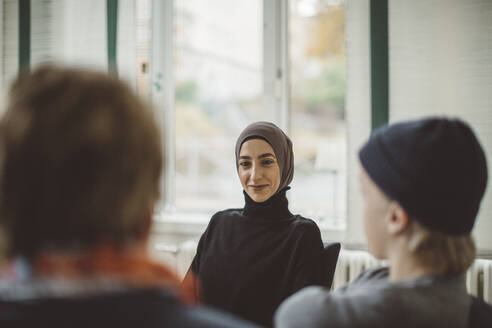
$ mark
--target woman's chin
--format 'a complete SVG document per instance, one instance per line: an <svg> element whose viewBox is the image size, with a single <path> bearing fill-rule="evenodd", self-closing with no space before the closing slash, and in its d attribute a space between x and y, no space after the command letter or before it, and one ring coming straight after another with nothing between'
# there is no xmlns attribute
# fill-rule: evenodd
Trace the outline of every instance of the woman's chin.
<svg viewBox="0 0 492 328"><path fill-rule="evenodd" d="M259 203L267 201L272 195L270 193L264 192L249 191L248 194L251 199L256 202Z"/></svg>

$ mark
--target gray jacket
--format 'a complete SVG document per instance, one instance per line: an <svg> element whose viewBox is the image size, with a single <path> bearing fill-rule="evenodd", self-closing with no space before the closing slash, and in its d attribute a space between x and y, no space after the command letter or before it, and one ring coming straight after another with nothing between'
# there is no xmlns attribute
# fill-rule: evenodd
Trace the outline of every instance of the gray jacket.
<svg viewBox="0 0 492 328"><path fill-rule="evenodd" d="M466 290L464 275L447 277L427 276L412 280L393 283L388 280L388 268L365 271L353 282L333 292L320 287L308 287L288 298L278 309L275 316L275 326L281 328L310 327L467 327L471 301Z"/></svg>

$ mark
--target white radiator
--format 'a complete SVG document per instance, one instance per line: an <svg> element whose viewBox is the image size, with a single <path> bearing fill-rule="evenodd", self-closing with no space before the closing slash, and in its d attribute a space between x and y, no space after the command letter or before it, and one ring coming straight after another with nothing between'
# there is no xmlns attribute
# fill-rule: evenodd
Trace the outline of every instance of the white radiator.
<svg viewBox="0 0 492 328"><path fill-rule="evenodd" d="M367 269L385 265L385 261L379 261L365 251L346 250L342 249L340 254L335 273L332 288L336 289L355 279L361 272ZM477 259L467 273L466 281L468 292L482 299L492 305L492 260ZM157 244L155 248L160 253L166 253L167 257L161 257L170 267L174 268L182 278L185 274L195 254L197 243L193 241L188 241L177 247Z"/></svg>
<svg viewBox="0 0 492 328"><path fill-rule="evenodd" d="M466 282L469 293L483 299L490 304L492 304L492 260L477 259L467 273Z"/></svg>
<svg viewBox="0 0 492 328"><path fill-rule="evenodd" d="M346 250L342 249L340 253L336 268L333 282L332 289L336 289L355 279L360 273L367 269L376 267L384 265L384 262L377 260L367 252L365 251Z"/></svg>

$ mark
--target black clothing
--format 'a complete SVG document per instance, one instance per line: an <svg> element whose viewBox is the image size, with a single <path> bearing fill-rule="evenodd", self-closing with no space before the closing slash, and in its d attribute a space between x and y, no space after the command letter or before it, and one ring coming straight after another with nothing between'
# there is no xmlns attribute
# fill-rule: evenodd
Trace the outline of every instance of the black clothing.
<svg viewBox="0 0 492 328"><path fill-rule="evenodd" d="M200 240L196 254L190 269L197 275L200 281L200 299L206 304L225 310L249 320L267 326L271 326L274 312L283 300L301 288L311 285L318 285L322 283L323 271L322 259L323 245L319 229L314 221L289 213L288 204L285 194L287 187L262 203L256 203L245 193L246 206L242 209L231 209L219 212L214 215Z"/></svg>
<svg viewBox="0 0 492 328"><path fill-rule="evenodd" d="M201 307L192 307L181 304L169 293L164 290L141 289L143 290L130 290L86 296L54 297L23 300L0 300L0 327L4 328L19 327L68 327L75 328L96 327L107 328L114 327L121 328L132 327L145 328L149 327L156 328L172 327L187 328L204 327L208 328L223 327L256 327L249 323L236 319L231 316Z"/></svg>

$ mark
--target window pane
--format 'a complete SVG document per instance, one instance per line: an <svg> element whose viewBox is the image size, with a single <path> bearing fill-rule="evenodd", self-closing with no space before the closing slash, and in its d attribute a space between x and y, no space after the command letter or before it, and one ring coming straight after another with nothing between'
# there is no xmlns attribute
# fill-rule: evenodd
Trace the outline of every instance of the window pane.
<svg viewBox="0 0 492 328"><path fill-rule="evenodd" d="M291 0L290 5L289 30L290 36L290 67L292 130L296 167L291 202L295 211L317 220L323 224L344 225L346 194L346 183L345 84L345 9L342 1L328 0Z"/></svg>
<svg viewBox="0 0 492 328"><path fill-rule="evenodd" d="M236 174L234 154L235 139L244 127L252 121L273 119L273 111L261 109L262 85L262 0L257 0L181 0L175 2L175 100L176 122L176 206L179 211L213 212L228 207L243 205L242 190Z"/></svg>

